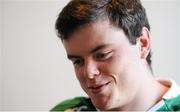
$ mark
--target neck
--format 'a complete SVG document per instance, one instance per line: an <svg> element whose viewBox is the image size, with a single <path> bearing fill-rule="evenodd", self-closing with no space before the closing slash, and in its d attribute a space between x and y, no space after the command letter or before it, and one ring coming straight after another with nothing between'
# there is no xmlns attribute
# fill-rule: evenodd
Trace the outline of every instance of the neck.
<svg viewBox="0 0 180 112"><path fill-rule="evenodd" d="M135 106L131 108L133 109L134 108L136 110L146 110L150 109L150 108L161 100L162 100L163 95L165 94L168 89L168 88L163 85L162 85L155 80L152 80L152 82L144 84L144 86L141 90L137 98L138 99L134 101L136 102L132 102L137 105L133 105Z"/></svg>
<svg viewBox="0 0 180 112"><path fill-rule="evenodd" d="M139 88L139 92L137 93L135 98L132 100L133 101L122 109L124 110L129 110L138 111L142 111L150 109L150 108L161 100L162 100L163 95L167 92L168 88L165 86L161 84L156 80L155 79L152 74L148 73L149 74L141 74L146 77L142 78L144 79L141 84L141 87Z"/></svg>

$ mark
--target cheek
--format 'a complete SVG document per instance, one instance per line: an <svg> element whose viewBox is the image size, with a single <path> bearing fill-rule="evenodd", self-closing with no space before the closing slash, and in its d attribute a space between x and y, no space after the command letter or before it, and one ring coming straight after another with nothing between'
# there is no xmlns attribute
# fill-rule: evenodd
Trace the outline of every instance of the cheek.
<svg viewBox="0 0 180 112"><path fill-rule="evenodd" d="M80 70L75 70L76 77L78 80L80 84L82 89L88 94L87 85L86 87L87 83L86 85L87 80L85 76L84 76L82 71Z"/></svg>
<svg viewBox="0 0 180 112"><path fill-rule="evenodd" d="M74 67L75 71L76 77L79 81L80 83L84 83L85 82L85 78L81 69L75 69Z"/></svg>
<svg viewBox="0 0 180 112"><path fill-rule="evenodd" d="M116 84L124 85L126 83L127 79L129 76L129 71L130 73L129 68L129 61L127 57L127 55L117 55L113 57L111 58L113 59L108 60L103 66L102 64L104 71L104 73L108 73L114 80Z"/></svg>
<svg viewBox="0 0 180 112"><path fill-rule="evenodd" d="M80 80L82 76L80 70L79 70L75 68L74 68L76 76L77 79Z"/></svg>
<svg viewBox="0 0 180 112"><path fill-rule="evenodd" d="M131 55L122 55L124 56L119 56L115 58L112 62L113 67L109 68L112 69L115 75L114 77L116 78L116 81L119 87L120 85L124 91L129 91L125 89L128 88L135 89L135 85L139 83L138 81L139 81L137 76L135 75L137 70L138 69L136 69L138 65L134 60L134 58L131 58Z"/></svg>
<svg viewBox="0 0 180 112"><path fill-rule="evenodd" d="M122 56L114 56L103 65L102 66L106 69L104 70L108 70L108 72L115 74L119 73L121 71L123 64Z"/></svg>

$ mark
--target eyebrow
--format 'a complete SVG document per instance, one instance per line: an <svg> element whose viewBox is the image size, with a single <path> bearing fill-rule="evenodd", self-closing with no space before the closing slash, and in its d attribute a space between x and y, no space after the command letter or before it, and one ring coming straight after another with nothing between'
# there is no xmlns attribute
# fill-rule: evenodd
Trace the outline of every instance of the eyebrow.
<svg viewBox="0 0 180 112"><path fill-rule="evenodd" d="M97 52L97 51L102 49L110 45L108 44L102 44L104 45L100 45L96 47L91 50L90 49L90 53L92 53ZM78 58L82 58L82 56L74 55L68 54L67 57L69 59Z"/></svg>
<svg viewBox="0 0 180 112"><path fill-rule="evenodd" d="M73 59L78 58L83 58L81 56L69 55L68 53L67 57L70 61L72 59L75 58Z"/></svg>

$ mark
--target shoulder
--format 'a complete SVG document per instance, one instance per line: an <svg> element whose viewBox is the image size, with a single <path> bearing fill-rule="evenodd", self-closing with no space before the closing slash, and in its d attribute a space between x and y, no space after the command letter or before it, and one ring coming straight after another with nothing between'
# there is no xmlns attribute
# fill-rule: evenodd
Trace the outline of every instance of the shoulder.
<svg viewBox="0 0 180 112"><path fill-rule="evenodd" d="M93 105L90 99L91 98L83 97L74 97L76 98L66 100L62 102L61 102L53 108L52 107L51 111L65 111L67 110L70 111L68 110L73 111L89 111L96 110L96 109Z"/></svg>
<svg viewBox="0 0 180 112"><path fill-rule="evenodd" d="M164 104L160 109L159 107L158 111L180 111L180 93L179 95L173 98L169 99L164 99Z"/></svg>

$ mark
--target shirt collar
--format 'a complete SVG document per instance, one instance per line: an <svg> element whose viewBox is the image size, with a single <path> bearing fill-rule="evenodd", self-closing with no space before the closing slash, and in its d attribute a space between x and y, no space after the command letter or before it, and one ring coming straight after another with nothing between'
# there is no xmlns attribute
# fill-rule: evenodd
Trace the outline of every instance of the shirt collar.
<svg viewBox="0 0 180 112"><path fill-rule="evenodd" d="M163 99L170 99L176 97L178 95L179 95L180 88L176 83L174 80L170 79L162 78L158 78L157 81L167 87L169 87L169 90L163 95Z"/></svg>
<svg viewBox="0 0 180 112"><path fill-rule="evenodd" d="M169 88L169 90L163 95L162 99L170 99L176 97L178 95L179 95L180 88L176 83L174 80L165 78L157 78L157 81L163 85ZM148 112L152 112L158 110L163 104L164 106L164 101L162 100L161 100L148 110Z"/></svg>

